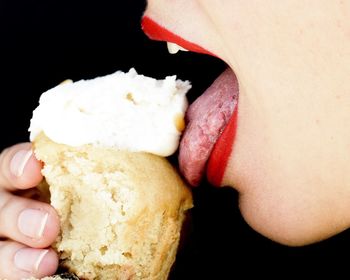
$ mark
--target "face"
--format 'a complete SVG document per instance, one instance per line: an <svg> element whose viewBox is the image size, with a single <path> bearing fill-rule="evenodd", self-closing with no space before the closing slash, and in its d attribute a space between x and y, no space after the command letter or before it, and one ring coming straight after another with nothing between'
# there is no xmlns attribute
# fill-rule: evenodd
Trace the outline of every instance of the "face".
<svg viewBox="0 0 350 280"><path fill-rule="evenodd" d="M291 245L302 245L322 240L348 228L350 223L350 78L350 1L309 1L277 0L260 1L164 0L149 0L145 17L163 28L174 37L161 35L156 38L175 42L185 47L213 54L224 61L235 73L239 90L238 104L234 108L228 121L222 137L218 139L207 163L209 173L217 174L221 172L222 176L213 180L217 185L234 187L239 191L241 212L248 223L256 230L275 241ZM153 33L145 25L145 32L154 37ZM235 102L228 98L225 103ZM185 149L188 142L180 148Z"/></svg>

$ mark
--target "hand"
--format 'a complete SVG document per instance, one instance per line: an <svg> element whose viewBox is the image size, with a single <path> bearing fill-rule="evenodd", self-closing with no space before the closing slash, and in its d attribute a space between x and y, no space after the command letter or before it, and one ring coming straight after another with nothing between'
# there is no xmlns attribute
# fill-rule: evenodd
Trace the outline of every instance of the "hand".
<svg viewBox="0 0 350 280"><path fill-rule="evenodd" d="M57 270L58 262L58 256L49 246L53 243L57 236L59 231L59 219L55 210L48 204L27 198L39 193L34 187L42 180L41 169L41 163L35 159L31 149L31 144L27 143L23 143L11 147L4 150L0 155L0 261L0 279L20 279L33 277L40 278L52 274Z"/></svg>

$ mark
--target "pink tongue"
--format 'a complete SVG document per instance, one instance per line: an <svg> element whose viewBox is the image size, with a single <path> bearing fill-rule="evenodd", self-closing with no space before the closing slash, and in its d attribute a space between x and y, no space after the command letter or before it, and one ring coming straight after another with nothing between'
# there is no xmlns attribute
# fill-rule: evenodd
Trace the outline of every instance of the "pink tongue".
<svg viewBox="0 0 350 280"><path fill-rule="evenodd" d="M224 130L232 115L237 103L238 97L238 83L234 72L229 68L224 71L204 93L191 105L186 114L187 127L180 144L179 160L180 170L190 184L194 186L198 186L205 172L206 165L215 144Z"/></svg>

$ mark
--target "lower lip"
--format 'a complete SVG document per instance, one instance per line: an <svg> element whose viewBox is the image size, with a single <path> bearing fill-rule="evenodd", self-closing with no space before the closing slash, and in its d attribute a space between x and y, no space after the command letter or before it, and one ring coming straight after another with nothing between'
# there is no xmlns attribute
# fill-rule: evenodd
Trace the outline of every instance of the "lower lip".
<svg viewBox="0 0 350 280"><path fill-rule="evenodd" d="M218 187L222 186L223 180L230 156L232 154L234 147L234 142L236 134L237 126L238 108L238 104L228 124L223 132L221 136L216 143L208 161L207 166L207 178L209 182L213 185Z"/></svg>

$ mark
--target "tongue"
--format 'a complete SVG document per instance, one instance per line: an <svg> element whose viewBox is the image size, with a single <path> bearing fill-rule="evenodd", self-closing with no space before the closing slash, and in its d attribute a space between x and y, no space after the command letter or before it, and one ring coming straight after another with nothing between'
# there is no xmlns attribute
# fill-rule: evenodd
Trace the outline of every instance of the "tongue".
<svg viewBox="0 0 350 280"><path fill-rule="evenodd" d="M231 69L226 69L214 82L189 108L186 115L187 127L180 144L179 160L180 170L190 184L196 187L200 183L205 172L206 166L215 144L222 134L230 119L236 107L238 98L238 83L235 75Z"/></svg>

